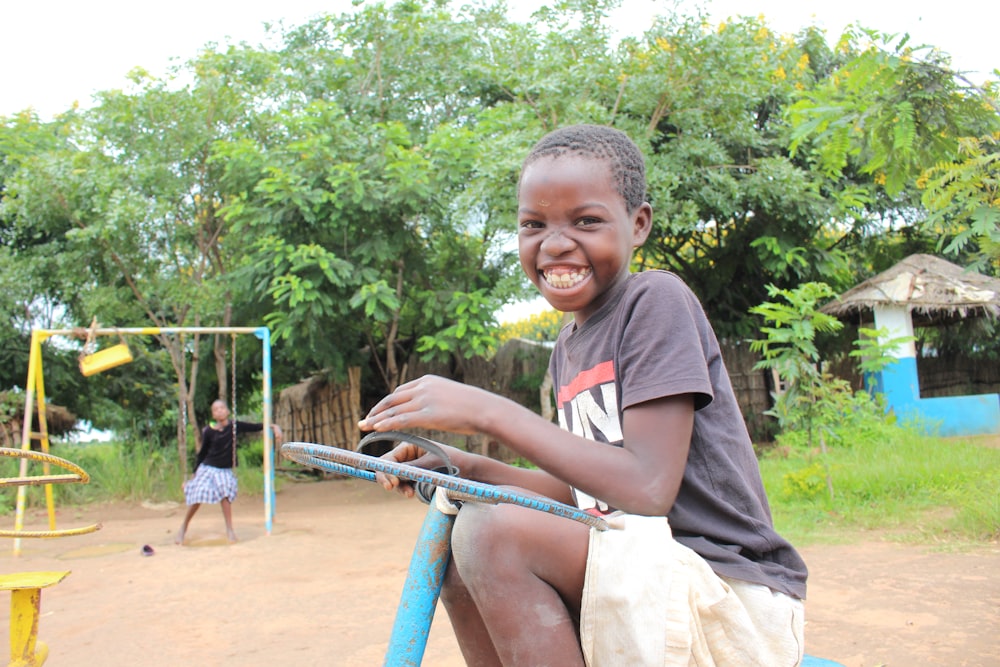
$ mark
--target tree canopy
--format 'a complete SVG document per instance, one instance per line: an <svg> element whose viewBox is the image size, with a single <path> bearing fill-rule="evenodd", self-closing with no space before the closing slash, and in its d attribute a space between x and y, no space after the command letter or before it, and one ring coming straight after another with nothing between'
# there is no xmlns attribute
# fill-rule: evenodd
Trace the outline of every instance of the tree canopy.
<svg viewBox="0 0 1000 667"><path fill-rule="evenodd" d="M10 325L0 337L5 388L23 383L31 326L85 326L96 315L104 326L270 325L275 336L275 381L280 385L320 371L336 377L349 365L362 365L374 393L391 389L403 379L413 354L462 361L494 348L498 307L527 294L513 252L515 190L521 157L545 131L579 121L614 125L630 134L646 153L655 228L636 264L678 272L701 297L720 336L753 338L760 322L750 310L767 298L768 286L786 290L814 280L845 288L858 273L884 267L906 253L938 247L997 269L997 82L974 87L951 70L947 55L858 28L831 45L819 29L806 26L796 35L776 34L761 18L742 18L714 27L702 15L660 17L640 36L617 41L604 21L614 0L570 0L539 9L529 22L512 21L501 4L452 5L441 0L362 4L350 13L320 17L279 33L279 46L211 45L163 79L135 69L123 89L101 92L94 106L42 122L29 111L0 119L0 308ZM80 414L110 426L177 418L175 387L191 413L216 386L197 361L214 343L164 338L146 343L143 363L87 384L72 374L73 349L47 349L62 369L49 391ZM247 363L238 382L250 388L254 364ZM221 342L214 340L215 368L220 369Z"/></svg>

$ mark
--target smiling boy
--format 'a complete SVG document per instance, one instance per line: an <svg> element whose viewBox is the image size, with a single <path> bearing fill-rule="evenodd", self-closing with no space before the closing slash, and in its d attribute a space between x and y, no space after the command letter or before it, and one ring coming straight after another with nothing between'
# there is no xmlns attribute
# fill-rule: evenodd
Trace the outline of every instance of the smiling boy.
<svg viewBox="0 0 1000 667"><path fill-rule="evenodd" d="M465 658L470 665L796 665L801 659L806 567L793 547L775 532L753 450L711 327L696 296L673 274L660 271L630 273L631 254L649 237L652 221L641 152L626 135L607 126L581 125L556 130L538 142L524 162L518 189L519 255L523 271L553 307L574 317L561 333L550 362L559 414L558 427L512 401L480 389L429 375L403 385L379 402L360 424L363 429L380 431L422 428L490 435L539 467L528 470L455 449L448 450L465 478L520 487L603 514L617 530L595 531L581 524L516 506L466 503L457 516L452 537L453 556L441 594ZM433 466L421 450L404 442L386 457ZM383 485L413 495L412 486L380 474Z"/></svg>

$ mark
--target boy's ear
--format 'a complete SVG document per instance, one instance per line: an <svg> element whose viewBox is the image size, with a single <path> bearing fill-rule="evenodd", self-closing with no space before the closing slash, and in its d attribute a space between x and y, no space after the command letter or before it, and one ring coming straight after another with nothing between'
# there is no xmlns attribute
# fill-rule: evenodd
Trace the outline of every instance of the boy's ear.
<svg viewBox="0 0 1000 667"><path fill-rule="evenodd" d="M652 221L652 210L651 205L647 202L645 202L633 212L633 247L636 248L642 246L650 234Z"/></svg>

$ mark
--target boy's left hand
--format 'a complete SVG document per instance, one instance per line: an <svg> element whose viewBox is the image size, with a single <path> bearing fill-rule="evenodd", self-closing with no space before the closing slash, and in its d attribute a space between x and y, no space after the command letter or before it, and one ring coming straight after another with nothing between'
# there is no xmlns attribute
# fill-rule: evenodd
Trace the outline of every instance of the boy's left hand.
<svg viewBox="0 0 1000 667"><path fill-rule="evenodd" d="M402 385L381 400L358 425L361 430L379 432L417 428L440 430L461 434L473 434L480 431L481 417L485 414L491 403L499 397L484 390L437 376L428 375Z"/></svg>
<svg viewBox="0 0 1000 667"><path fill-rule="evenodd" d="M439 457L431 455L424 450L409 442L400 442L396 447L379 458L395 462L410 464L419 468L432 469L444 463ZM395 489L407 498L412 498L415 494L414 483L400 479L394 475L379 471L376 475L376 482L385 489L390 491Z"/></svg>

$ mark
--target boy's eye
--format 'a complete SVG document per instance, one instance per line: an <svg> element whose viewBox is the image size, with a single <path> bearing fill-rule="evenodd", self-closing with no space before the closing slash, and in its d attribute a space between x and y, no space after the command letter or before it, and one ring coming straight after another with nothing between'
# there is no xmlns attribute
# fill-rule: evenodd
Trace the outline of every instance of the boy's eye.
<svg viewBox="0 0 1000 667"><path fill-rule="evenodd" d="M576 223L577 226L587 226L596 224L600 223L600 219L593 217L584 217L577 220Z"/></svg>
<svg viewBox="0 0 1000 667"><path fill-rule="evenodd" d="M534 220L525 220L519 222L519 227L523 229L538 229L543 226L541 222Z"/></svg>

